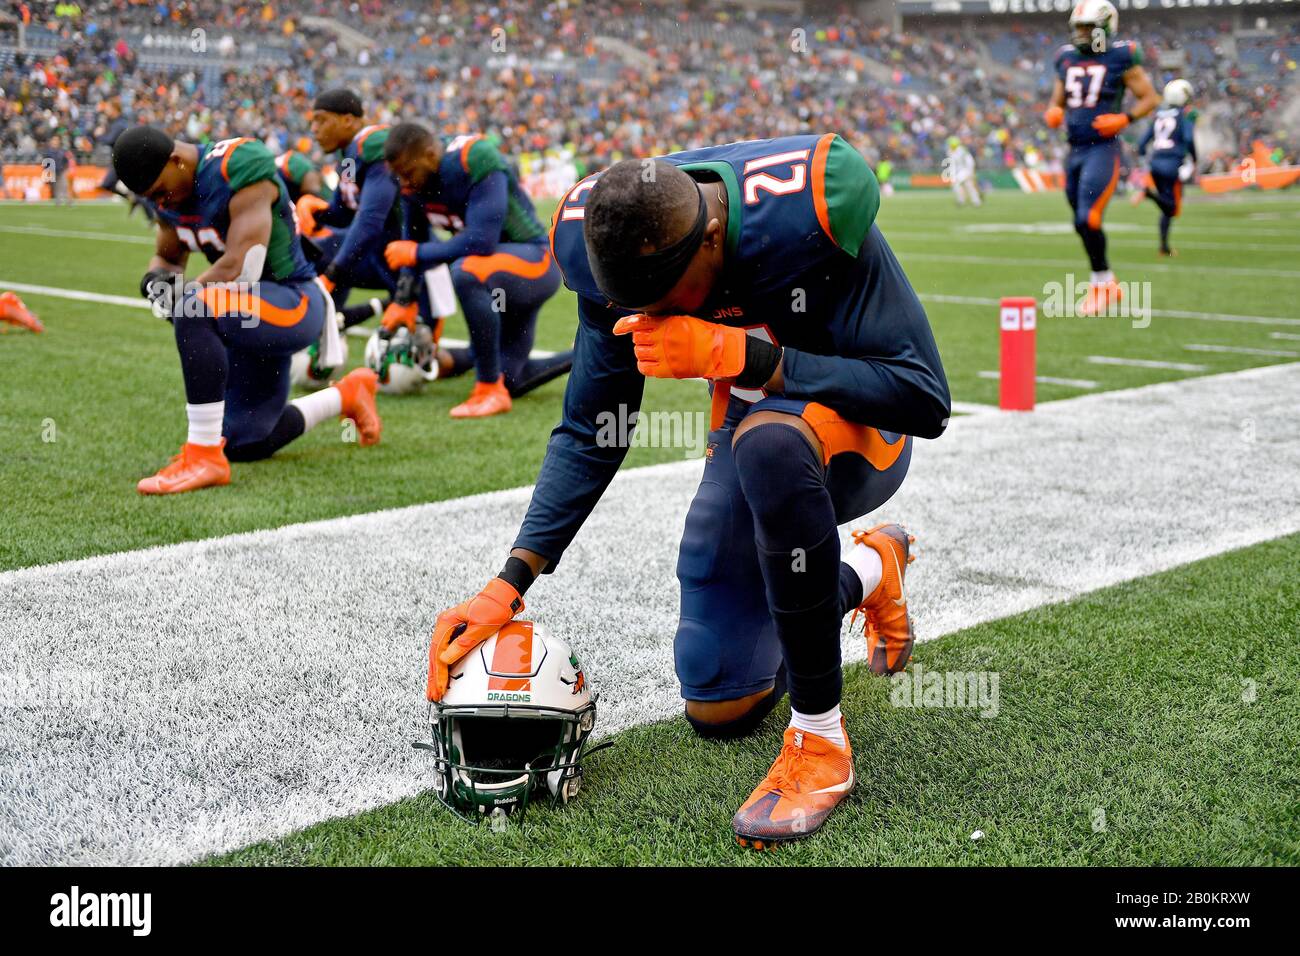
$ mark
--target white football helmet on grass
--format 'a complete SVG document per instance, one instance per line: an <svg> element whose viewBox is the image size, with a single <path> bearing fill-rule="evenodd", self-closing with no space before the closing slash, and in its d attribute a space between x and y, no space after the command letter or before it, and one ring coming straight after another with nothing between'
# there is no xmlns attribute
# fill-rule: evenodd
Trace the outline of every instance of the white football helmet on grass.
<svg viewBox="0 0 1300 956"><path fill-rule="evenodd" d="M368 339L365 350L365 364L377 373L379 391L389 394L404 394L418 390L424 383L438 379L437 347L430 327L420 322L412 332L402 325L390 334L381 328Z"/></svg>
<svg viewBox="0 0 1300 956"><path fill-rule="evenodd" d="M582 783L582 758L610 744L586 747L596 721L596 695L592 693L579 662L566 642L542 633L531 621L512 621L452 667L444 699L430 704L431 741L415 744L435 754L435 791L440 800L460 815L476 820L491 814L521 811L538 796L555 804L566 804L576 796Z"/></svg>

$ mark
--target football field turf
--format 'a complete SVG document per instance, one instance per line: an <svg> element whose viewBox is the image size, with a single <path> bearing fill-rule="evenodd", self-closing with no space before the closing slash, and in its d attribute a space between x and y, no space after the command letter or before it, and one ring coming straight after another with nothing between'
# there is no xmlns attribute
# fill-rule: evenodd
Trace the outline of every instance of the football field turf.
<svg viewBox="0 0 1300 956"><path fill-rule="evenodd" d="M845 703L858 756L859 793L816 840L763 858L735 852L726 823L778 746L780 719L743 744L707 745L692 739L682 721L619 720L616 747L592 758L583 798L565 812L538 811L501 833L463 827L424 794L250 847L225 859L238 863L525 862L1076 863L1300 863L1295 753L1300 744L1297 568L1300 538L1294 535L1083 595L1047 592L1017 608L1036 609L958 631L917 649L922 670L1001 675L1001 714L892 706L890 685L851 665ZM325 425L265 463L238 465L229 488L162 499L139 498L133 483L165 461L184 437L182 386L169 329L142 308L93 300L103 294L133 299L151 247L147 232L118 205L63 209L0 204L0 289L17 286L50 331L0 335L1 571L524 486L534 478L564 385L555 383L520 401L511 416L454 424L445 414L468 390L467 380L435 384L422 396L380 397L385 442L360 450ZM1251 194L1220 201L1190 200L1174 232L1177 260L1156 259L1154 208L1113 204L1108 216L1113 266L1122 281L1146 283L1152 319L1041 317L1038 331L1041 402L1299 359L1300 200ZM996 193L981 210L957 210L946 194L909 194L884 201L881 226L927 305L956 401L973 412L997 400L997 298L1033 294L1087 273L1060 197ZM1243 444L1294 442L1295 378L1278 378L1283 417L1236 422ZM706 406L699 383L650 382L647 409L698 411ZM544 311L537 346L566 348L574 329L572 298L564 291ZM458 528L451 524L427 538L428 576L457 555ZM394 595L403 629L423 629L436 611L422 595ZM1078 516L1082 535L1123 536L1104 511ZM634 448L628 465L682 461L682 448ZM21 759L9 751L0 770L3 788L21 778ZM1278 514L1278 536L1294 529L1295 493ZM985 588L1011 587L1011 571L989 567ZM355 587L373 573L365 563L338 570ZM0 811L0 858L18 854ZM91 293L89 301L41 294L30 287ZM559 576L585 574L581 553L566 560ZM484 577L509 544L508 535L481 562ZM1156 535L1130 544L1157 554L1167 543ZM1036 447L1011 445L1009 453L1035 456ZM404 655L423 637L402 634ZM58 623L45 623L48 640L60 640ZM1227 475L1223 496L1243 490ZM629 617L644 598L631 594Z"/></svg>

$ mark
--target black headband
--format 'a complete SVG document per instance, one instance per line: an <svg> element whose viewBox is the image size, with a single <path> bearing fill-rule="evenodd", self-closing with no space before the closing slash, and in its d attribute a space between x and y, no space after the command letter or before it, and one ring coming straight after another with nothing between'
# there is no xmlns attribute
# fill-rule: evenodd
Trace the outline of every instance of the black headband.
<svg viewBox="0 0 1300 956"><path fill-rule="evenodd" d="M600 290L615 305L625 308L635 308L656 302L669 292L681 277L702 243L707 220L707 205L702 193L697 189L698 207L695 220L691 228L684 236L662 249L628 260L601 263L595 255L589 260L593 275Z"/></svg>
<svg viewBox="0 0 1300 956"><path fill-rule="evenodd" d="M171 137L161 130L147 125L140 125L125 130L115 140L112 151L112 163L118 179L133 193L143 194L151 188L162 173L174 148L174 143Z"/></svg>
<svg viewBox="0 0 1300 956"><path fill-rule="evenodd" d="M363 117L363 108L361 100L356 92L342 87L321 92L316 98L313 104L313 110L349 115Z"/></svg>

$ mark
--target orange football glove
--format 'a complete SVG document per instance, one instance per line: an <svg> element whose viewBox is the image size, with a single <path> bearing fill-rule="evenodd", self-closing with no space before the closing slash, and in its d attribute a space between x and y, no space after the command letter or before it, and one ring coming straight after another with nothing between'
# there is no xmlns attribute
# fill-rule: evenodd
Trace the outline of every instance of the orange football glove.
<svg viewBox="0 0 1300 956"><path fill-rule="evenodd" d="M522 597L512 585L499 577L494 579L473 599L439 614L432 634L429 658L427 697L430 701L440 701L448 688L450 667L479 645L487 640L524 608Z"/></svg>
<svg viewBox="0 0 1300 956"><path fill-rule="evenodd" d="M388 243L385 249L385 258L389 268L395 271L405 267L412 267L417 265L417 243L409 240L402 240Z"/></svg>
<svg viewBox="0 0 1300 956"><path fill-rule="evenodd" d="M746 332L742 329L725 326L685 315L653 317L642 313L620 318L613 328L614 335L632 334L638 370L648 377L726 379L733 378L743 372L746 355Z"/></svg>
<svg viewBox="0 0 1300 956"><path fill-rule="evenodd" d="M308 193L302 195L297 202L295 208L300 234L309 238L314 237L319 233L321 228L316 221L316 214L329 207L329 203L318 196Z"/></svg>
<svg viewBox="0 0 1300 956"><path fill-rule="evenodd" d="M1113 137L1130 125L1130 120L1127 114L1121 113L1113 113L1098 115L1090 125L1104 137Z"/></svg>
<svg viewBox="0 0 1300 956"><path fill-rule="evenodd" d="M390 332L403 325L413 332L418 319L418 306L414 302L404 305L391 301L385 309L381 321L382 327Z"/></svg>
<svg viewBox="0 0 1300 956"><path fill-rule="evenodd" d="M1046 110L1043 116L1044 121L1049 128L1055 129L1060 127L1064 120L1064 111L1062 107L1053 105Z"/></svg>

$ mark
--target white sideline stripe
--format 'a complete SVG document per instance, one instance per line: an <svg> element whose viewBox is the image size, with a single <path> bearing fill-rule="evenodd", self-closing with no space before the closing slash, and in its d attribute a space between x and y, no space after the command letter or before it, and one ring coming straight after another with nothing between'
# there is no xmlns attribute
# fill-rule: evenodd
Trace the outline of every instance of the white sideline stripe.
<svg viewBox="0 0 1300 956"><path fill-rule="evenodd" d="M20 226L8 225L0 225L0 233L25 234L53 237L90 239L94 240L154 246L156 241L152 236L135 236L127 234L69 230L31 225Z"/></svg>
<svg viewBox="0 0 1300 956"><path fill-rule="evenodd" d="M1057 385L1083 389L1095 389L1099 384L1093 380L1057 377L1051 376L1036 376L1035 381L1041 384ZM992 380L1000 380L1000 371L994 370L982 370L977 373L980 378Z"/></svg>
<svg viewBox="0 0 1300 956"><path fill-rule="evenodd" d="M0 279L0 289L11 289L22 294L39 295L81 301L86 301L149 310L149 304L142 298L113 295L14 282ZM359 338L368 338L375 329L359 326L353 326L346 330L347 335ZM468 341L445 337L442 342L450 347L468 347ZM554 356L557 352L545 350L532 350L530 357L543 358Z"/></svg>
<svg viewBox="0 0 1300 956"><path fill-rule="evenodd" d="M141 298L122 296L9 281L0 277L0 289L8 288L21 293L123 306L131 308L148 309L148 303ZM1255 324L1292 325L1300 326L1300 318L1209 313L1179 310L1151 310L1154 317L1169 317ZM996 298L920 293L919 297L922 301L975 306L1000 306L1000 300ZM349 335L368 338L371 332L358 326L347 329ZM533 355L541 357L542 353L535 351Z"/></svg>
<svg viewBox="0 0 1300 956"><path fill-rule="evenodd" d="M149 310L149 303L141 297L131 297L76 290L72 290L0 279L0 289L9 289L24 294L37 295L79 301L83 301Z"/></svg>
<svg viewBox="0 0 1300 956"><path fill-rule="evenodd" d="M959 414L966 415L976 415L993 413L1001 410L998 406L989 404L957 401L951 402L951 410Z"/></svg>
<svg viewBox="0 0 1300 956"><path fill-rule="evenodd" d="M1198 344L1185 344L1183 348L1191 351L1259 356L1290 358L1300 358L1300 352L1287 350L1255 348L1251 347L1214 344Z"/></svg>
<svg viewBox="0 0 1300 956"><path fill-rule="evenodd" d="M1086 360L1093 364L1109 366L1121 366L1151 369L1164 369L1188 372L1206 372L1207 366L1200 364L1108 356L1090 355Z"/></svg>
<svg viewBox="0 0 1300 956"><path fill-rule="evenodd" d="M901 251L897 253L899 260L920 260L984 265L1018 270L1028 267L1043 266L1077 268L1079 263L1078 259L1036 259L1020 257L1013 258L990 256L959 255L944 253L931 253L911 251ZM1148 272L1171 272L1177 270L1185 275L1191 272L1198 274L1206 273L1227 275L1258 276L1291 279L1300 279L1300 271L1293 270L1197 265L1190 270L1184 266L1175 266L1165 263L1146 263L1139 267L1131 266L1135 271Z"/></svg>
<svg viewBox="0 0 1300 956"><path fill-rule="evenodd" d="M1254 324L1300 325L1300 318L1212 313L1182 310L1165 310L1155 309L1150 313L1155 317L1187 318L1200 320ZM922 301L961 305L1000 306L1000 300L996 298L927 293L918 293L919 297Z"/></svg>
<svg viewBox="0 0 1300 956"><path fill-rule="evenodd" d="M1073 227L1065 223L1062 229L1038 229L1027 223L1028 228L1009 228L1010 224L969 224L948 230L930 231L888 230L888 239L919 240L934 240L969 239L972 235L1022 239L1027 235L1040 239L1054 239L1079 242ZM1179 238L1178 248L1214 250L1249 250L1281 253L1300 251L1300 244L1198 241ZM1153 246L1152 239L1126 234L1135 228L1136 224L1126 223L1107 223L1106 228L1108 245ZM1147 227L1139 227L1143 233L1149 231ZM1257 234L1253 229L1242 234ZM1281 234L1294 236L1294 232ZM1185 231L1180 227L1180 237Z"/></svg>
<svg viewBox="0 0 1300 956"><path fill-rule="evenodd" d="M0 724L0 864L175 863L230 849L410 796L429 787L429 763L408 742L425 731L422 699L429 627L437 612L472 595L498 569L531 493L523 489L0 573L0 700L6 704ZM918 632L924 640L1299 530L1300 433L1290 415L1300 397L1300 362L1102 393L1042 405L1032 414L958 417L942 440L916 443L910 477L886 507L854 524L902 520L918 535L921 558L908 582ZM572 640L602 696L601 734L681 713L671 645L677 617L675 554L682 522L703 465L695 461L627 471L617 478L554 574L533 586L527 615ZM846 658L861 659L866 645L857 632L844 636ZM1240 423L1254 421L1248 441Z"/></svg>
<svg viewBox="0 0 1300 956"><path fill-rule="evenodd" d="M1270 337L1277 340L1300 341L1300 334L1293 333L1279 332L1270 332Z"/></svg>

